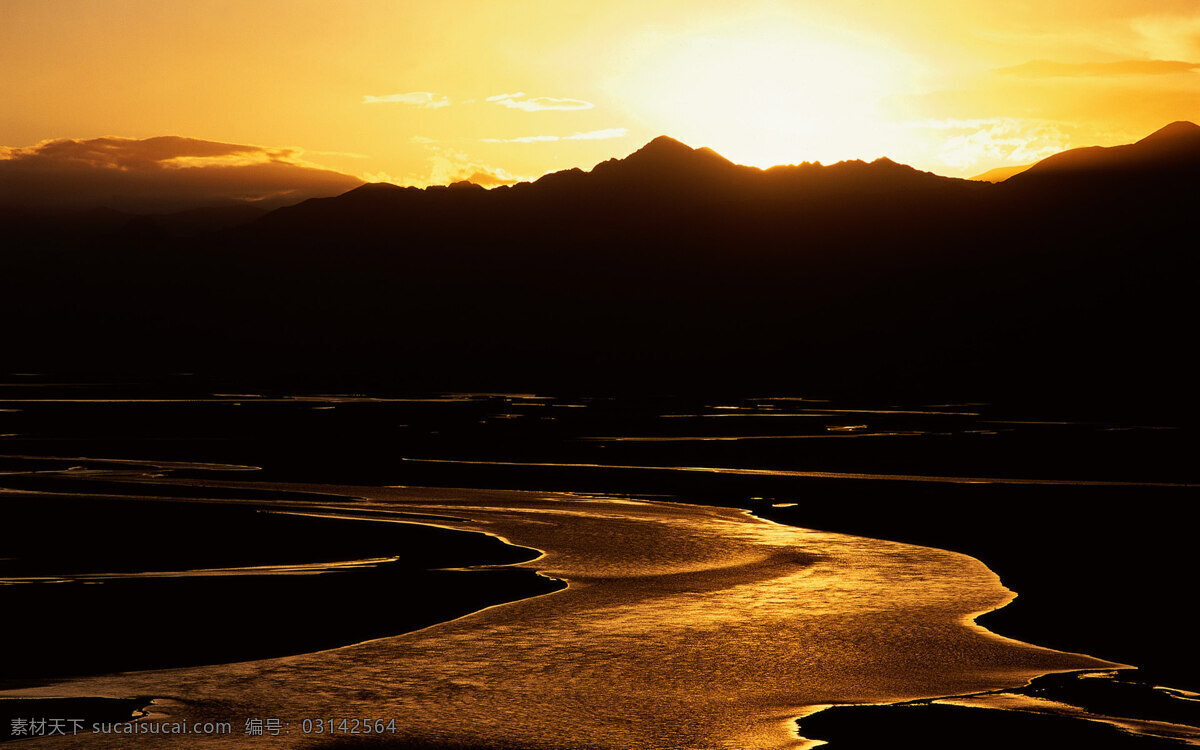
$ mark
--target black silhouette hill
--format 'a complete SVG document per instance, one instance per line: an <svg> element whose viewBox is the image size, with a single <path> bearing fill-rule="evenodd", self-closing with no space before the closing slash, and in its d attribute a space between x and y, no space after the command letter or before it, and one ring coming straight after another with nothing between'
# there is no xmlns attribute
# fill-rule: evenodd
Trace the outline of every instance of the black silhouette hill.
<svg viewBox="0 0 1200 750"><path fill-rule="evenodd" d="M1152 184L1160 184L1169 179L1193 179L1200 164L1200 126L1190 122L1180 121L1170 124L1135 143L1111 147L1089 147L1073 149L1045 158L1025 171L1011 178L1015 184L1027 183L1038 180L1075 180L1094 179L1104 183L1119 180L1135 180Z"/></svg>
<svg viewBox="0 0 1200 750"><path fill-rule="evenodd" d="M1178 121L1166 126L1136 143L1113 147L1088 147L1073 149L1053 155L1033 164L999 167L974 176L972 180L991 182L1002 182L1020 174L1031 173L1034 179L1060 178L1075 179L1091 176L1107 179L1127 179L1143 173L1152 180L1162 180L1164 173L1177 172L1185 175L1195 169L1200 158L1200 126L1187 121Z"/></svg>
<svg viewBox="0 0 1200 750"><path fill-rule="evenodd" d="M1197 196L1196 125L1176 123L1131 146L1065 151L1000 184L939 177L886 159L752 169L662 136L625 158L488 190L466 183L422 189L373 184L273 211L248 224L190 238L147 225L82 244L24 242L4 256L4 304L17 332L5 355L14 361L86 368L116 361L120 366L341 376L368 373L438 386L524 384L534 387L718 387L725 384L980 390L1088 394L1191 393L1187 333L1196 320L1189 300L1196 262L1187 242Z"/></svg>

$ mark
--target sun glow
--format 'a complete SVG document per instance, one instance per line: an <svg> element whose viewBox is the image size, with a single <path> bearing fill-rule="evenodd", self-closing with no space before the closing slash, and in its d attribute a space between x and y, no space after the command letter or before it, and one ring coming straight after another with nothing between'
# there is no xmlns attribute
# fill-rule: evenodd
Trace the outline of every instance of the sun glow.
<svg viewBox="0 0 1200 750"><path fill-rule="evenodd" d="M709 146L737 162L765 167L773 164L877 157L884 154L884 127L876 111L882 98L895 92L897 81L907 66L903 57L880 46L821 37L817 32L788 29L758 29L731 34L712 34L666 39L640 72L640 80L629 87L638 107L659 130L674 134L694 146Z"/></svg>
<svg viewBox="0 0 1200 750"><path fill-rule="evenodd" d="M0 121L0 147L28 148L53 139L184 137L215 143L299 148L311 162L346 175L422 186L478 176L492 185L625 156L660 134L714 149L736 161L758 165L886 156L921 169L968 178L1000 166L1022 165L1071 146L1126 144L1174 120L1197 120L1200 12L1196 0L1104 0L1098 3L1014 3L1009 0L630 0L596 2L460 0L456 3L299 0L115 0L81 3L0 2L0 84L5 106Z"/></svg>

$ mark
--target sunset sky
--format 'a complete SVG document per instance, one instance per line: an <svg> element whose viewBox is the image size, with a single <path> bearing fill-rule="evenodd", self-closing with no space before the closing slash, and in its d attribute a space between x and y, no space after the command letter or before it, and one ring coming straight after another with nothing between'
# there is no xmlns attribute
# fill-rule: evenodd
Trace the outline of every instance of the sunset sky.
<svg viewBox="0 0 1200 750"><path fill-rule="evenodd" d="M174 135L264 148L207 158L282 158L376 180L423 185L468 177L491 184L623 156L661 133L695 146L709 146L738 162L759 165L885 156L945 175L970 176L1002 165L1027 163L1069 147L1129 143L1176 119L1200 120L1200 5L1194 0L749 0L482 1L324 0L0 0L0 146L26 149L46 140Z"/></svg>

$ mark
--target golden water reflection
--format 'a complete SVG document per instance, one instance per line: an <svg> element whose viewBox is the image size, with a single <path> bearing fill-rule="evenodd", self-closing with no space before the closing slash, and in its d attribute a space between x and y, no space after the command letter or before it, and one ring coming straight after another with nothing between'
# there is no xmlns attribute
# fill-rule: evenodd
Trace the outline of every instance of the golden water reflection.
<svg viewBox="0 0 1200 750"><path fill-rule="evenodd" d="M890 702L1012 688L1046 672L1119 667L1091 657L1058 652L1001 638L972 623L975 616L1008 603L1012 595L981 562L954 552L779 525L734 509L589 496L529 492L301 485L176 479L166 483L356 496L364 499L352 507L314 501L310 511L413 522L400 514L425 513L458 520L452 528L478 531L544 551L543 557L521 564L570 583L560 592L493 607L419 631L313 654L228 665L105 676L21 691L24 696L182 696L187 701L163 709L192 721L248 716L278 717L297 728L306 716L365 716L394 718L405 739L500 748L798 748L807 744L796 734L795 719L829 704ZM188 737L188 747L239 747L237 737ZM139 736L138 748L173 747L174 737ZM310 747L320 739L292 734L277 746ZM122 747L121 738L98 737L88 747ZM70 742L47 739L34 746L68 747ZM354 602L314 603L313 607L352 607ZM396 607L420 607L420 602L396 601Z"/></svg>

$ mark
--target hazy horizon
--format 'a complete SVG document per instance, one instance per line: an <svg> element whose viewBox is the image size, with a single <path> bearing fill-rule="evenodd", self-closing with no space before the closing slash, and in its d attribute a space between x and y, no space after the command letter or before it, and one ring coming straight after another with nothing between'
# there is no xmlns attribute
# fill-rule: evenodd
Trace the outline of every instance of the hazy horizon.
<svg viewBox="0 0 1200 750"><path fill-rule="evenodd" d="M151 214L246 203L267 210L295 204L314 197L331 197L368 183L403 185L388 179L368 180L320 167L304 160L299 149L274 149L253 145L222 143L176 136L135 139L110 136L92 139L57 139L22 148L0 148L0 206L32 210L84 210L100 207ZM487 172L476 172L421 188L466 181L488 189L517 182L497 180ZM1034 165L1037 161L1028 164L1000 167L965 178L1000 182ZM663 134L627 153L620 153L582 168L589 172L604 161L625 159L661 139L678 142L695 151L706 149ZM744 165L759 169L799 164L794 162L761 167ZM530 183L546 175L519 180ZM855 158L823 164L828 166Z"/></svg>

